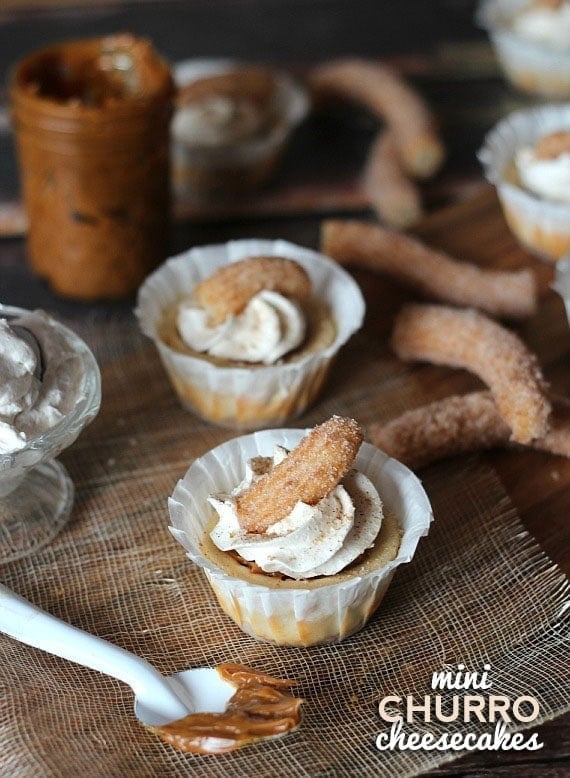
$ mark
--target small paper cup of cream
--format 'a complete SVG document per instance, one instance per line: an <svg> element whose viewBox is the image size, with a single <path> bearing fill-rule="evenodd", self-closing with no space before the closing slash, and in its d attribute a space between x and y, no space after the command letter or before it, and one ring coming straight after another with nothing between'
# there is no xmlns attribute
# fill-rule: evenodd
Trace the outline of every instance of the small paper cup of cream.
<svg viewBox="0 0 570 778"><path fill-rule="evenodd" d="M478 156L486 177L496 188L506 220L515 235L525 247L541 258L551 261L557 261L570 251L570 188L567 200L551 199L535 193L522 184L516 162L517 156L522 149L531 149L544 137L552 133L570 130L570 104L555 104L515 112L500 121L487 135ZM568 172L567 154L561 162Z"/></svg>
<svg viewBox="0 0 570 778"><path fill-rule="evenodd" d="M140 288L136 313L143 333L154 341L166 370L183 406L209 421L219 425L240 429L252 429L278 425L304 411L315 399L321 388L338 351L362 325L365 311L365 304L358 285L340 266L325 256L282 240L240 240L224 244L194 248L169 260L150 276ZM305 346L274 364L233 365L228 362L220 364L186 350L177 335L175 322L169 324L169 317L182 300L189 298L198 283L229 263L256 256L288 258L294 260L308 272L312 285L312 296L306 305L308 313L312 301L323 316L311 324L311 334Z"/></svg>
<svg viewBox="0 0 570 778"><path fill-rule="evenodd" d="M227 441L195 461L175 488L169 502L171 532L186 550L190 559L202 568L223 611L247 633L260 640L280 645L303 646L340 641L362 628L377 609L398 566L412 560L420 538L428 533L433 516L429 500L418 478L403 465L367 443L362 444L353 466L371 481L382 500L384 516L380 532L373 547L347 569L335 575L303 580L283 579L252 572L246 567L214 546L209 536L217 517L207 498L211 495L230 492L243 480L246 462L255 456L272 456L275 444L292 450L308 431L296 428L261 431Z"/></svg>
<svg viewBox="0 0 570 778"><path fill-rule="evenodd" d="M173 176L174 186L179 195L228 196L259 188L270 180L277 168L290 137L295 129L307 115L309 108L309 100L305 89L285 72L275 71L275 86L268 110L271 116L263 128L247 137L236 136L233 140L230 134L224 142L212 143L216 127L211 128L209 143L202 142L201 136L208 131L207 123L203 124L185 105L179 105L175 113L172 125L173 147ZM179 62L174 69L175 82L182 90L189 85L209 77L231 73L244 65L238 59L200 59ZM237 119L234 111L229 126Z"/></svg>
<svg viewBox="0 0 570 778"><path fill-rule="evenodd" d="M508 80L518 89L527 93L555 99L570 98L570 44L565 35L568 23L566 11L545 7L533 9L530 0L484 0L480 4L476 18L479 25L487 31L501 66Z"/></svg>

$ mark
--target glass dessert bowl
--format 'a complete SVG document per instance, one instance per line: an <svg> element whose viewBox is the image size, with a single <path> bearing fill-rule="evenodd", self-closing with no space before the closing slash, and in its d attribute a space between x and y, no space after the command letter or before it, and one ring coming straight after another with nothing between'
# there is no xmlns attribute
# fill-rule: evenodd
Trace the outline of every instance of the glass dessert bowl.
<svg viewBox="0 0 570 778"><path fill-rule="evenodd" d="M274 454L275 445L291 451L316 430L292 429L265 430L227 441L195 461L175 488L169 503L172 534L185 549L190 559L202 568L222 610L243 630L257 639L279 645L304 646L340 641L362 628L377 609L398 566L412 559L420 537L426 535L433 517L429 500L420 482L411 471L370 444L362 442L347 477L341 481L355 504L354 527L361 537L368 535L362 546L352 549L351 561L339 570L338 555L295 578L271 575L245 564L231 552L221 550L213 541L214 531L218 534L215 510L208 498L214 495L240 494L234 489L243 482L247 462L259 457L262 463ZM374 500L368 500L374 491L381 500L383 516L373 538L358 525L368 503L374 508ZM296 536L285 555L294 557L322 542L326 556L330 551L330 537L322 538L320 527L313 532L313 540L299 543ZM346 561L347 535L340 545L341 563ZM354 488L354 471L368 486ZM273 547L268 557L272 566L277 556ZM325 517L326 533L334 523ZM326 566L330 574L322 573Z"/></svg>
<svg viewBox="0 0 570 778"><path fill-rule="evenodd" d="M101 399L100 373L96 360L87 345L70 330L41 312L31 312L20 308L0 305L0 319L4 328L7 321L38 352L41 369L34 377L33 382L39 381L40 386L34 401L15 417L14 423L2 421L3 444L0 448L0 563L22 558L42 548L56 536L68 520L73 502L74 486L64 467L55 458L75 441L82 430L98 413ZM10 372L10 364L5 369Z"/></svg>

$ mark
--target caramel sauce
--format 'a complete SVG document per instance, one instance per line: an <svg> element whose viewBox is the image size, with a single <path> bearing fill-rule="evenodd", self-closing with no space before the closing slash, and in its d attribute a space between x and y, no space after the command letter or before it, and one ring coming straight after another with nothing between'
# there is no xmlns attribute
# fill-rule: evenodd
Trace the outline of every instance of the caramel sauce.
<svg viewBox="0 0 570 778"><path fill-rule="evenodd" d="M289 695L288 690L295 682L271 677L240 664L228 663L216 667L221 677L237 687L223 713L195 713L160 727L148 727L166 743L185 753L220 754L229 752L263 739L286 734L297 727L301 720L301 705L305 700Z"/></svg>

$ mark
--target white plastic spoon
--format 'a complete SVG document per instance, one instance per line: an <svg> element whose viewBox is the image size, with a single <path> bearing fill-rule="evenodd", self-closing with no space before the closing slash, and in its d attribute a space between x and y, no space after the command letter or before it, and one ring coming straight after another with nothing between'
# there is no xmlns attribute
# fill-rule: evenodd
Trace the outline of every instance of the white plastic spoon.
<svg viewBox="0 0 570 778"><path fill-rule="evenodd" d="M72 626L36 607L0 583L0 631L21 642L114 677L128 684L135 694L135 715L143 725L158 727L182 718L190 713L223 712L237 688L223 679L214 668L195 668L166 677L162 675L146 661L127 651L80 629Z"/></svg>

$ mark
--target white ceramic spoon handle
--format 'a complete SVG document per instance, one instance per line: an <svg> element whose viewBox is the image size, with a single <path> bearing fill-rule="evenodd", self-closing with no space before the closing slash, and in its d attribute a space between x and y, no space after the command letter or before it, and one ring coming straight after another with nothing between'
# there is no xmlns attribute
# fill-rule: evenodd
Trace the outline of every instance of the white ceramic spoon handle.
<svg viewBox="0 0 570 778"><path fill-rule="evenodd" d="M152 701L152 707L165 714L165 720L174 720L188 714L188 707L183 704L171 688L168 680L147 662L133 654L102 639L76 628L38 608L0 583L0 631L21 642L114 677L128 684L133 690L138 700Z"/></svg>

